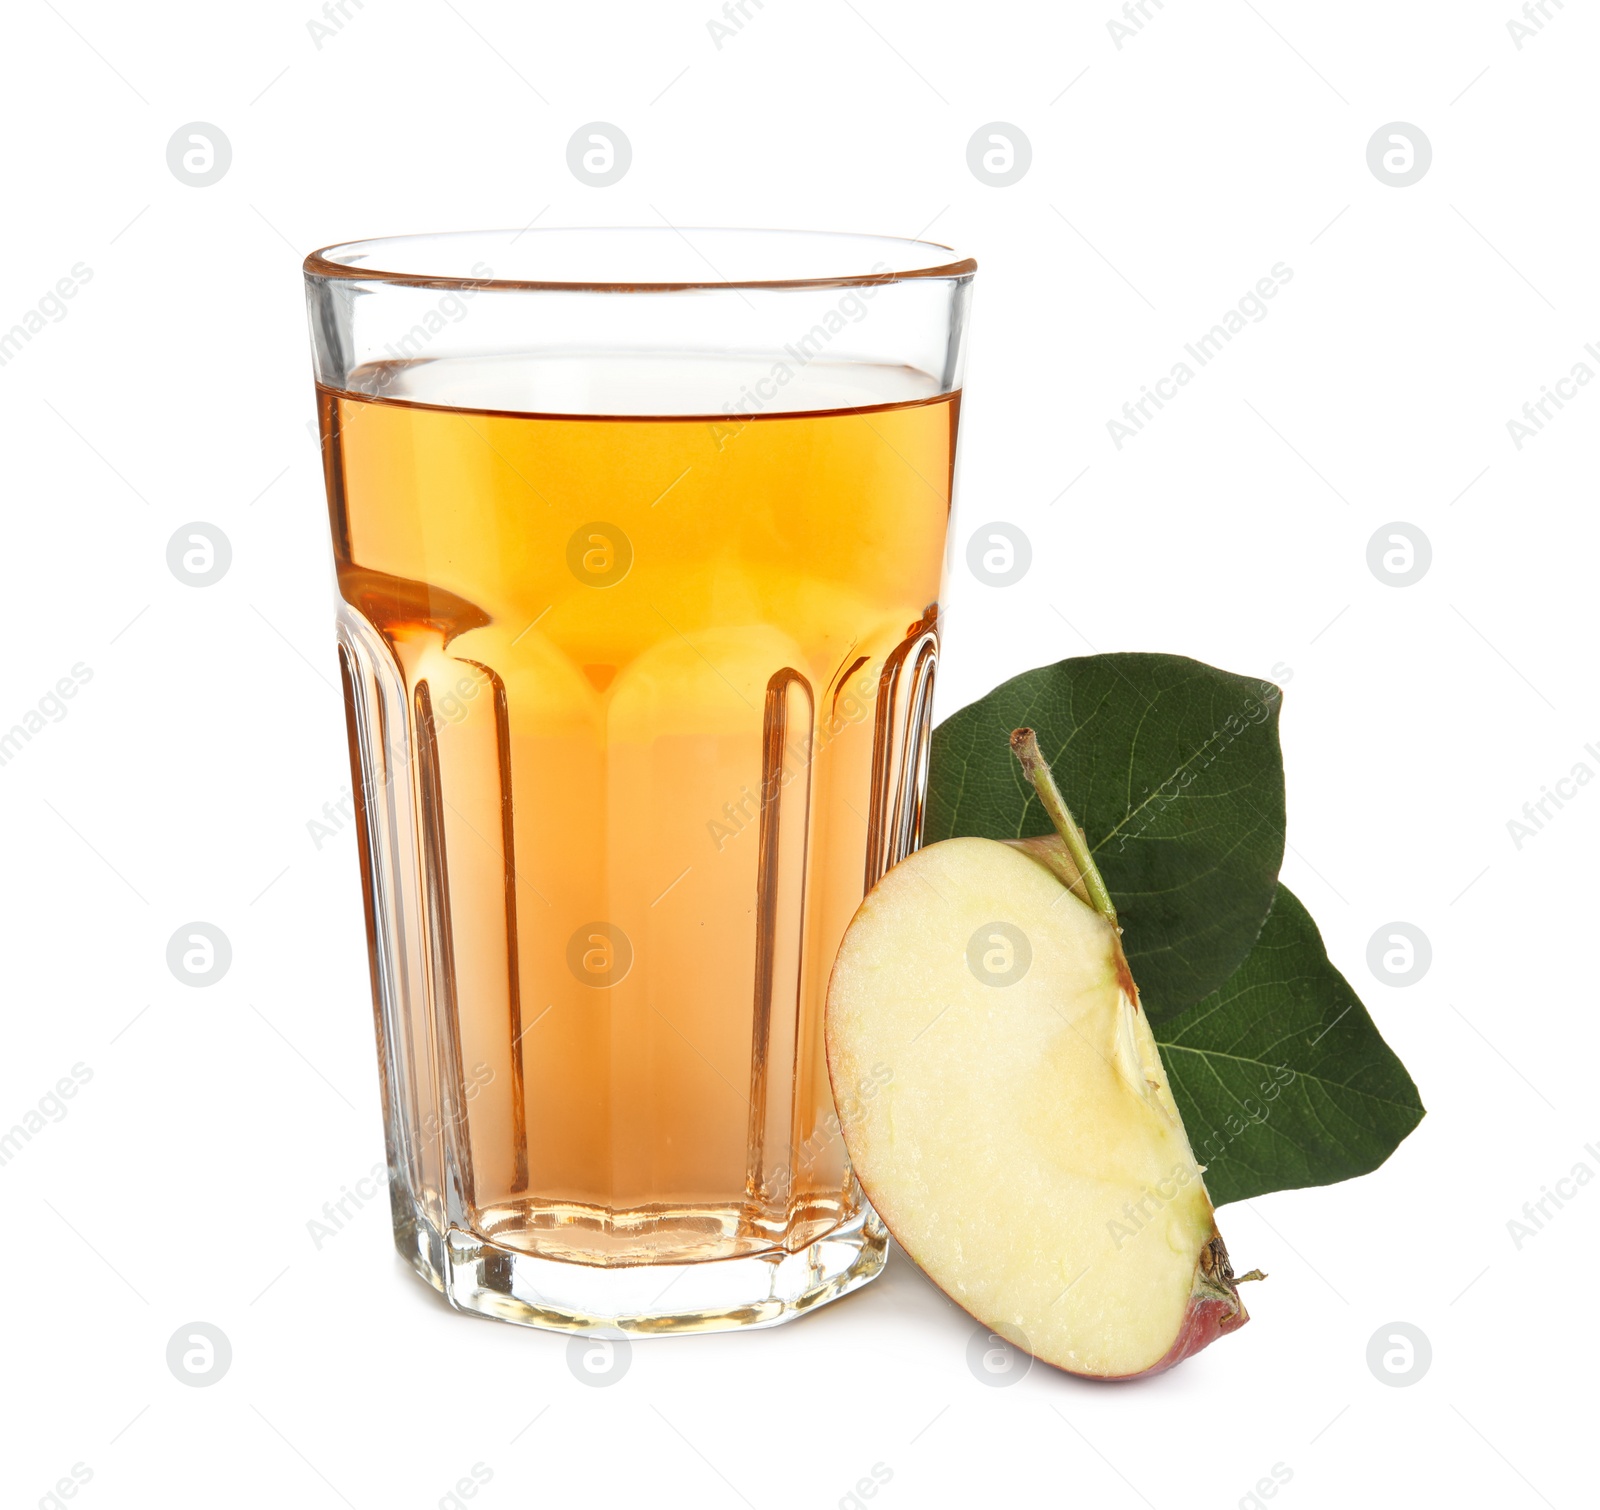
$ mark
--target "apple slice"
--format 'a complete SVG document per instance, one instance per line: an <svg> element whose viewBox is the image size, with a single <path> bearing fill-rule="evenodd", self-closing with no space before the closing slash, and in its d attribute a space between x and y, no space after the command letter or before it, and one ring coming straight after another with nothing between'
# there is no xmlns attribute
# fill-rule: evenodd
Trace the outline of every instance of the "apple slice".
<svg viewBox="0 0 1600 1510"><path fill-rule="evenodd" d="M862 903L844 937L831 978L826 1013L827 1054L843 1136L862 1187L897 1241L938 1286L989 1329L1044 1361L1079 1375L1122 1380L1166 1369L1247 1320L1211 1206L1127 964L1109 894L1029 730L1017 730L1011 741L1060 836L1009 843L961 837L922 848L886 874Z"/></svg>

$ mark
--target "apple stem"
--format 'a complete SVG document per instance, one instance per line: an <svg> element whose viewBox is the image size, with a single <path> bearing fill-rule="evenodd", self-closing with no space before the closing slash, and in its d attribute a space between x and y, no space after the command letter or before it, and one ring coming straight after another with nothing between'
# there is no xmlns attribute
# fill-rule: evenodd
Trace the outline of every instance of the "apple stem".
<svg viewBox="0 0 1600 1510"><path fill-rule="evenodd" d="M1040 749L1035 731L1030 728L1018 728L1010 735L1010 745L1056 830L1064 842L1085 883L1092 904L1114 927L1119 927L1115 907L1083 833L1067 805L1050 768Z"/></svg>

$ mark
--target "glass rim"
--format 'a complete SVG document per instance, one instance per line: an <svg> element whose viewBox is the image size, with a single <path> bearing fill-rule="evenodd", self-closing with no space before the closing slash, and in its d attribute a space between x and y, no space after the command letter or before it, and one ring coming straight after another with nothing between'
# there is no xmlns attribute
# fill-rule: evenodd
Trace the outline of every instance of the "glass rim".
<svg viewBox="0 0 1600 1510"><path fill-rule="evenodd" d="M302 266L306 278L457 290L604 292L666 292L700 290L773 290L875 286L917 280L967 280L977 272L976 259L959 254L946 244L921 239L865 233L764 228L661 225L598 227L586 226L416 233L341 241L322 246L307 255ZM658 236L663 232L675 235L705 260L686 238L693 234L761 238L775 243L796 239L917 248L934 255L907 259L907 265L800 277L727 277L707 263L715 277L693 278L508 277L418 272L342 260L340 255L366 254L457 239L509 237L576 236L619 237L643 234Z"/></svg>

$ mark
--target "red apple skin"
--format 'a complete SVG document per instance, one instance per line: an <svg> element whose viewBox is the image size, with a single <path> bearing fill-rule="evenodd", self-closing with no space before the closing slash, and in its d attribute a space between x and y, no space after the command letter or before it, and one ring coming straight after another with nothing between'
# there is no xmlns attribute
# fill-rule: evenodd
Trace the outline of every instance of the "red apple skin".
<svg viewBox="0 0 1600 1510"><path fill-rule="evenodd" d="M1149 1367L1136 1373L1120 1375L1105 1375L1077 1371L1036 1354L1029 1354L1046 1365L1075 1377L1111 1384L1133 1383L1162 1373L1208 1346L1217 1339L1241 1328L1250 1318L1242 1303L1211 1295L1191 1296L1189 1307L1173 1345L1163 1357ZM941 1294L962 1310L967 1309L924 1270L924 1274ZM981 1318L973 1316L982 1325L988 1325ZM1024 1353L1029 1350L1014 1342ZM907 1258L910 1254L900 1245Z"/></svg>
<svg viewBox="0 0 1600 1510"><path fill-rule="evenodd" d="M1246 1324L1250 1318L1238 1294L1224 1243L1214 1228L1197 1264L1190 1302L1176 1338L1166 1354L1150 1367L1132 1374L1111 1375L1080 1372L1035 1353L1013 1341L1014 1346L1063 1373L1101 1383L1131 1383L1160 1374ZM982 1325L990 1324L970 1311L919 1264L921 1273L950 1302ZM856 1171L856 1181L893 1236L894 1232L873 1197L872 1190ZM905 1258L916 1264L909 1250L896 1236L895 1240ZM1266 1278L1255 1270L1247 1278Z"/></svg>
<svg viewBox="0 0 1600 1510"><path fill-rule="evenodd" d="M1030 1354L1049 1366L1074 1376L1106 1383L1130 1383L1162 1373L1244 1325L1250 1318L1239 1296L1224 1242L1214 1227L1197 1263L1189 1306L1174 1342L1165 1355L1151 1366L1134 1374L1108 1375L1078 1372L1037 1354ZM916 1263L909 1249L902 1243L874 1197L870 1183L856 1170L855 1179L906 1257ZM958 1309L968 1309L923 1269L923 1273ZM836 1089L838 1082L830 1044L826 1053L831 1087ZM982 1317L974 1317L980 1324L989 1325ZM1251 1277L1266 1277L1253 1271Z"/></svg>
<svg viewBox="0 0 1600 1510"><path fill-rule="evenodd" d="M1034 1353L1013 1340L1013 1344L1048 1366L1071 1376L1111 1384L1132 1383L1164 1372L1223 1337L1241 1328L1251 1318L1240 1299L1223 1240L1214 1230L1196 1266L1193 1292L1177 1336L1166 1354L1148 1368L1132 1374L1110 1375L1081 1372ZM918 1264L922 1273L946 1299L984 1326L989 1324L968 1309ZM874 1200L872 1190L856 1171L856 1181L893 1236L893 1229ZM896 1238L901 1253L915 1264L910 1251ZM1250 1277L1266 1277L1253 1272Z"/></svg>
<svg viewBox="0 0 1600 1510"><path fill-rule="evenodd" d="M1217 1339L1239 1329L1250 1319L1242 1304L1232 1308L1225 1300L1212 1297L1192 1299L1178 1336L1169 1352L1155 1364L1140 1373L1116 1376L1102 1376L1109 1382L1131 1382L1161 1373L1201 1350Z"/></svg>
<svg viewBox="0 0 1600 1510"><path fill-rule="evenodd" d="M1080 1372L1033 1353L1040 1361L1072 1376L1108 1383L1131 1383L1160 1374L1246 1324L1250 1318L1239 1296L1224 1242L1215 1227L1197 1262L1189 1305L1175 1340L1165 1355L1146 1369L1131 1374L1109 1375ZM855 1179L893 1237L894 1229L875 1200L870 1183L856 1169ZM960 1309L974 1315L929 1274L921 1270L936 1289ZM831 1086L838 1086L830 1044L827 1059ZM916 1262L909 1249L895 1236L896 1242L907 1259ZM1265 1278L1257 1270L1246 1278ZM981 1325L989 1325L981 1317L973 1316Z"/></svg>

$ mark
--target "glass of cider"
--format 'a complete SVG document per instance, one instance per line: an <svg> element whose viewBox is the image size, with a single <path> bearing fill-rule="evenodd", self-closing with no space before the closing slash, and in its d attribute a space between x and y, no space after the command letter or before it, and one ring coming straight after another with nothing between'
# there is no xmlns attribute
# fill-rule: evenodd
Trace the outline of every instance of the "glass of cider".
<svg viewBox="0 0 1600 1510"><path fill-rule="evenodd" d="M305 260L377 1035L395 1240L409 1263L458 1308L533 1326L622 1336L777 1324L866 1283L884 1266L886 1233L851 1175L834 1101L894 1093L884 1077L830 1087L822 1015L837 944L868 887L919 843L973 261L930 242L861 235L662 228L414 235L329 246Z"/></svg>

